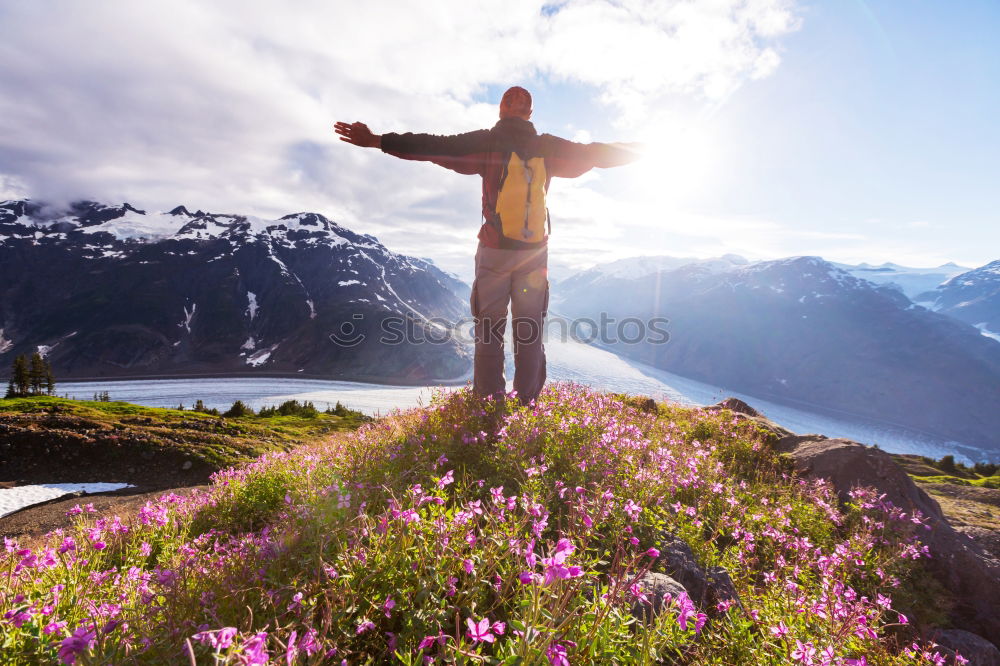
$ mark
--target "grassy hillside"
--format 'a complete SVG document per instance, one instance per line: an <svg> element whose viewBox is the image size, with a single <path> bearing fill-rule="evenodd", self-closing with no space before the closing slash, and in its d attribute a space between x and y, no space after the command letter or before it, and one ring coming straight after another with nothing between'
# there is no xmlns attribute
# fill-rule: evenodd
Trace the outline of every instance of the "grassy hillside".
<svg viewBox="0 0 1000 666"><path fill-rule="evenodd" d="M995 466L980 463L973 468L955 463L945 458L944 462L913 455L898 455L893 457L910 475L919 486L936 500L951 524L961 529L973 528L988 531L984 539L984 533L972 533L996 557L1000 557L1000 528L1000 473L986 474L982 472L995 472Z"/></svg>
<svg viewBox="0 0 1000 666"><path fill-rule="evenodd" d="M507 405L504 415L464 391L439 396L431 406L367 424L359 430L219 472L210 491L183 499L167 496L131 517L79 516L76 528L31 551L9 542L0 563L8 578L0 589L0 662L11 664L39 663L275 663L690 664L933 664L934 652L912 643L911 625L938 619L927 615L936 594L921 570L922 549L913 539L919 524L863 489L840 507L827 484L797 479L757 427L730 414L655 405L561 384L548 388L536 408ZM677 588L659 599L646 574L667 570L680 545L693 551L693 568L713 572L711 594L693 600Z"/></svg>
<svg viewBox="0 0 1000 666"><path fill-rule="evenodd" d="M341 416L321 412L309 415L221 417L197 411L146 407L123 402L80 401L48 396L0 399L0 427L9 441L19 444L12 466L16 463L26 469L26 456L38 455L38 464L47 469L67 455L83 451L89 456L106 454L141 465L152 456L167 454L172 458L189 459L213 470L252 459L273 450L285 450L335 431L354 428L367 419L354 411Z"/></svg>
<svg viewBox="0 0 1000 666"><path fill-rule="evenodd" d="M896 455L892 456L915 481L925 483L946 483L984 488L1000 489L1000 471L997 466L980 463L973 467L959 463L955 463L952 456L947 456L938 461L924 456L908 455Z"/></svg>

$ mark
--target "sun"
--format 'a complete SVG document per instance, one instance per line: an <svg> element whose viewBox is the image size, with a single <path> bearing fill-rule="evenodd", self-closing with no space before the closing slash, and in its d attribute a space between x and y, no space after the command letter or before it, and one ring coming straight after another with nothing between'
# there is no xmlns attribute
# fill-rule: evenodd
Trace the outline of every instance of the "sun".
<svg viewBox="0 0 1000 666"><path fill-rule="evenodd" d="M712 186L717 165L718 152L714 135L702 124L695 122L682 122L676 123L660 122L640 133L643 157L634 164L635 188L640 199L663 203L682 204L706 193Z"/></svg>

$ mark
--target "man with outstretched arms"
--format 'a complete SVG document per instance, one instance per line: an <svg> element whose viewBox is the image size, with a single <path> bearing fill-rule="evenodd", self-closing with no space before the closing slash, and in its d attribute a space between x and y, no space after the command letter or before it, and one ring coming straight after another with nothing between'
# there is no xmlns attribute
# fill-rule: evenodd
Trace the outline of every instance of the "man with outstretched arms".
<svg viewBox="0 0 1000 666"><path fill-rule="evenodd" d="M515 362L514 389L521 402L527 404L539 396L547 374L541 330L548 306L547 243L550 227L545 197L551 177L575 178L594 167L612 167L629 163L638 157L637 144L577 143L547 134L539 135L530 121L533 100L526 89L514 86L505 92L500 103L499 120L493 128L446 136L408 133L373 134L365 124L337 122L334 129L342 140L357 146L377 148L402 159L429 161L457 172L481 177L483 219L475 261L475 274L470 303L475 325L474 391L481 396L497 397L505 393L504 360L504 333L510 308Z"/></svg>

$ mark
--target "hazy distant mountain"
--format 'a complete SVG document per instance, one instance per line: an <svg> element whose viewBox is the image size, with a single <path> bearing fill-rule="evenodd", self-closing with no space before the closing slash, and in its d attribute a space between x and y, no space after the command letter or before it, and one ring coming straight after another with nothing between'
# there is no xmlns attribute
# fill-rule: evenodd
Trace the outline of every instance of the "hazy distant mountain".
<svg viewBox="0 0 1000 666"><path fill-rule="evenodd" d="M957 275L935 289L919 296L921 300L929 302L931 309L976 326L983 334L1000 341L1000 259L981 267Z"/></svg>
<svg viewBox="0 0 1000 666"><path fill-rule="evenodd" d="M897 289L912 300L916 300L920 295L935 288L955 276L969 270L969 268L950 263L931 268L921 268L907 267L892 263L885 263L877 266L864 263L856 265L833 263L833 265L859 278L865 279L877 284Z"/></svg>
<svg viewBox="0 0 1000 666"><path fill-rule="evenodd" d="M437 330L429 318L456 320L468 307L453 293L462 283L426 260L394 254L370 235L357 234L316 213L297 213L274 221L239 215L192 212L180 206L167 213L147 213L128 204L109 206L81 201L66 211L51 212L31 201L0 202L0 364L6 367L15 354L43 350L61 378L206 373L300 373L304 376L368 378L391 381L421 381L462 376L470 367L468 351L457 343L385 345L379 342L387 315L407 321L411 338ZM336 332L348 339L364 336L355 346L337 345L328 337Z"/></svg>
<svg viewBox="0 0 1000 666"><path fill-rule="evenodd" d="M748 261L742 257L731 253L721 257L704 259L689 257L657 256L643 256L626 258L597 265L589 269L574 274L559 282L557 292L553 298L561 298L562 291L570 292L592 286L597 286L610 280L623 279L636 279L651 275L674 270L687 265L696 264L709 270L727 270L736 266L746 265Z"/></svg>
<svg viewBox="0 0 1000 666"><path fill-rule="evenodd" d="M597 319L602 312L617 319L658 316L670 318L668 344L611 344L611 349L675 373L764 397L898 423L982 448L1000 449L1000 344L981 336L975 328L912 304L900 291L862 280L817 257L799 257L734 266L726 269L695 263L633 279L606 277L571 288L569 279L562 284L561 313Z"/></svg>

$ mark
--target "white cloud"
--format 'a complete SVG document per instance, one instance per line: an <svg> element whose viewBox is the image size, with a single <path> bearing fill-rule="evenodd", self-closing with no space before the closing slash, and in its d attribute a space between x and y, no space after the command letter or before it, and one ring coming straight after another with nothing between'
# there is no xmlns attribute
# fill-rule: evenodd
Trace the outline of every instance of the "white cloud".
<svg viewBox="0 0 1000 666"><path fill-rule="evenodd" d="M561 81L591 91L621 125L636 127L657 113L664 101L680 97L696 104L718 103L747 80L769 74L779 63L777 39L798 26L791 0L636 1L576 0L544 4L541 0L519 0L349 3L309 0L281 6L265 1L127 0L42 0L0 5L0 196L30 196L59 202L84 197L162 208L182 203L195 208L273 215L312 209L379 236L396 248L425 256L459 257L473 243L478 221L478 182L425 164L403 162L339 143L330 128L334 119L367 120L377 131L392 128L449 133L493 124L496 114L495 100L486 100L486 87ZM596 226L580 240L598 240L604 233ZM587 201L587 186L581 186L578 203Z"/></svg>

